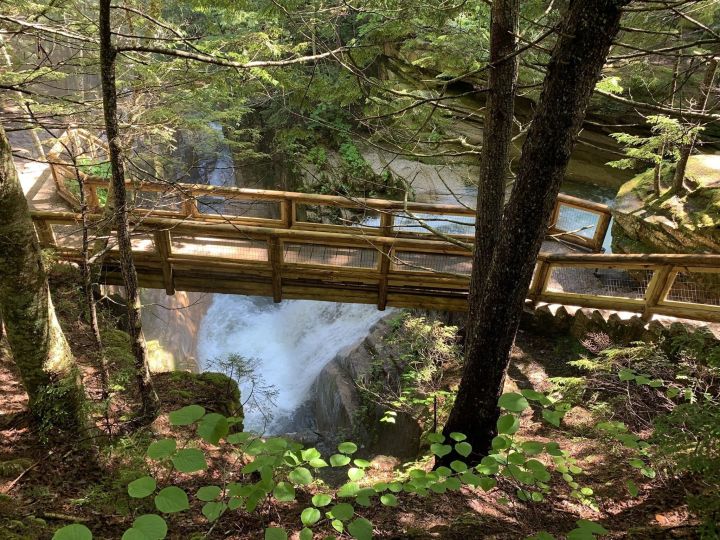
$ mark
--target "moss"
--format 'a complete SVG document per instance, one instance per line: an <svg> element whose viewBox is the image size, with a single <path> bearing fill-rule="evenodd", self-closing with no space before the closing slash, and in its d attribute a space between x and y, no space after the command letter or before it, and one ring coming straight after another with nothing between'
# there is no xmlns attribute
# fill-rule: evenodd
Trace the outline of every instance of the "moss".
<svg viewBox="0 0 720 540"><path fill-rule="evenodd" d="M0 462L0 478L14 478L21 474L32 465L32 461L25 458L16 459Z"/></svg>
<svg viewBox="0 0 720 540"><path fill-rule="evenodd" d="M227 416L242 416L241 393L236 381L224 374L211 372L197 374L182 371L155 374L154 380L163 408L170 411L186 405L198 404L213 412L218 412Z"/></svg>

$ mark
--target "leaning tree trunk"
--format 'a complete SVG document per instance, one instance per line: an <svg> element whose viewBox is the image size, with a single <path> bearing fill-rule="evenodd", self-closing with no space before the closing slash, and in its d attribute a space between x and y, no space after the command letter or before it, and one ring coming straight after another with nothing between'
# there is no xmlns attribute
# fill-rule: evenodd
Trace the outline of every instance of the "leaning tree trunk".
<svg viewBox="0 0 720 540"><path fill-rule="evenodd" d="M112 189L115 206L115 221L121 270L126 296L129 330L135 362L135 373L141 400L141 407L139 418L143 420L152 420L157 414L159 403L151 381L147 357L147 349L141 325L141 305L137 275L132 252L124 167L117 115L117 94L115 76L117 55L112 43L110 0L101 0L99 20L101 77L104 117L107 135L112 176Z"/></svg>
<svg viewBox="0 0 720 540"><path fill-rule="evenodd" d="M576 0L571 2L558 34L558 38L552 54L539 103L522 150L517 177L508 203L504 210L500 233L489 268L482 297L473 298L479 305L470 307L476 318L468 323L472 331L473 355L466 355L463 376L454 405L444 431L447 435L455 431L465 433L473 447L474 459L487 453L496 432L496 424L499 414L497 403L502 391L510 352L535 264L574 143L585 116L585 111L613 40L618 31L622 7L628 0Z"/></svg>
<svg viewBox="0 0 720 540"><path fill-rule="evenodd" d="M700 126L700 122L693 127L694 129L690 135L688 141L680 148L680 156L676 165L673 181L673 191L681 194L684 190L684 183L686 170L688 161L697 141L697 130ZM700 91L701 92L700 101L701 106L700 111L702 113L706 112L709 104L713 84L718 68L718 58L711 58L708 64L703 82Z"/></svg>
<svg viewBox="0 0 720 540"><path fill-rule="evenodd" d="M11 351L29 398L30 410L48 427L78 430L87 425L83 409L84 395L77 367L54 311L39 247L29 210L12 158L11 148L3 128L0 124L0 306Z"/></svg>

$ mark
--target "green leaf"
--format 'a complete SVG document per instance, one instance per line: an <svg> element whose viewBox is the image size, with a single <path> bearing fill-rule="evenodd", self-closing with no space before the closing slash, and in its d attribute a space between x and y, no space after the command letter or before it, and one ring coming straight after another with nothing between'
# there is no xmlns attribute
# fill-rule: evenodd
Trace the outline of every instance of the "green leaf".
<svg viewBox="0 0 720 540"><path fill-rule="evenodd" d="M291 471L288 476L289 480L295 484L300 485L306 485L310 484L313 480L312 475L308 469L304 467L297 467Z"/></svg>
<svg viewBox="0 0 720 540"><path fill-rule="evenodd" d="M337 532L342 533L344 530L344 526L343 522L337 519L334 519L331 521L331 525Z"/></svg>
<svg viewBox="0 0 720 540"><path fill-rule="evenodd" d="M184 473L190 473L205 470L207 466L204 454L201 450L193 448L180 449L172 458L172 462L177 470Z"/></svg>
<svg viewBox="0 0 720 540"><path fill-rule="evenodd" d="M143 498L148 496L154 492L157 486L155 479L149 476L145 476L129 483L127 489L129 497L136 498Z"/></svg>
<svg viewBox="0 0 720 540"><path fill-rule="evenodd" d="M517 413L521 412L530 406L526 398L519 393L511 392L502 395L498 402L498 406L509 411Z"/></svg>
<svg viewBox="0 0 720 540"><path fill-rule="evenodd" d="M309 461L308 464L315 469L324 468L328 466L328 464L325 460L318 458Z"/></svg>
<svg viewBox="0 0 720 540"><path fill-rule="evenodd" d="M312 504L317 507L324 507L328 505L332 501L332 497L329 495L320 493L313 496L312 499Z"/></svg>
<svg viewBox="0 0 720 540"><path fill-rule="evenodd" d="M358 481L364 477L366 472L362 469L353 467L349 469L348 470L347 474L349 479L353 481Z"/></svg>
<svg viewBox="0 0 720 540"><path fill-rule="evenodd" d="M622 380L623 382L632 380L635 378L635 374L632 370L625 368L626 369L622 369L618 372L618 376L621 382Z"/></svg>
<svg viewBox="0 0 720 540"><path fill-rule="evenodd" d="M273 488L273 495L276 500L282 502L287 502L295 500L296 495L294 486L287 482L280 482Z"/></svg>
<svg viewBox="0 0 720 540"><path fill-rule="evenodd" d="M313 533L311 529L307 528L303 528L300 532L299 536L299 540L313 540Z"/></svg>
<svg viewBox="0 0 720 540"><path fill-rule="evenodd" d="M265 529L264 540L288 540L288 534L284 528L273 527L269 527Z"/></svg>
<svg viewBox="0 0 720 540"><path fill-rule="evenodd" d="M439 457L442 457L448 454L452 451L452 446L437 443L433 443L430 447L432 453Z"/></svg>
<svg viewBox="0 0 720 540"><path fill-rule="evenodd" d="M161 540L166 537L168 529L166 521L161 517L155 514L146 514L140 516L134 520L133 525L131 530L137 530L146 540Z"/></svg>
<svg viewBox="0 0 720 540"><path fill-rule="evenodd" d="M213 522L217 520L223 513L227 507L225 503L212 501L206 503L202 508L202 513L206 518L209 522Z"/></svg>
<svg viewBox="0 0 720 540"><path fill-rule="evenodd" d="M348 531L352 536L358 540L372 540L373 525L367 519L363 518L359 518L351 522L348 526Z"/></svg>
<svg viewBox="0 0 720 540"><path fill-rule="evenodd" d="M452 432L451 434L450 432L450 438L457 442L459 442L463 441L467 439L467 436L461 433L456 432Z"/></svg>
<svg viewBox="0 0 720 540"><path fill-rule="evenodd" d="M442 443L445 441L445 437L440 433L430 433L427 437L428 441L431 443Z"/></svg>
<svg viewBox="0 0 720 540"><path fill-rule="evenodd" d="M352 497L356 495L359 490L359 486L358 486L357 482L348 482L339 489L337 493L338 497Z"/></svg>
<svg viewBox="0 0 720 540"><path fill-rule="evenodd" d="M211 413L204 416L200 422L197 429L197 435L209 443L214 445L218 445L221 439L228 435L229 429L229 425L226 417L217 413Z"/></svg>
<svg viewBox="0 0 720 540"><path fill-rule="evenodd" d="M467 471L468 467L463 461L455 460L450 463L450 465L451 469L456 472L463 472Z"/></svg>
<svg viewBox="0 0 720 540"><path fill-rule="evenodd" d="M203 486L196 491L196 496L199 500L207 502L217 499L220 495L222 491L220 487L216 486Z"/></svg>
<svg viewBox="0 0 720 540"><path fill-rule="evenodd" d="M356 452L358 448L357 449L357 445L351 442L343 442L338 445L338 451L344 454L352 454Z"/></svg>
<svg viewBox="0 0 720 540"><path fill-rule="evenodd" d="M542 409L542 416L546 421L555 426L558 427L560 426L560 423L564 415L564 413L560 411L553 411L546 409Z"/></svg>
<svg viewBox="0 0 720 540"><path fill-rule="evenodd" d="M455 445L455 451L460 455L464 457L465 457L469 456L472 451L472 447L470 443L466 442L460 442Z"/></svg>
<svg viewBox="0 0 720 540"><path fill-rule="evenodd" d="M521 444L521 447L524 453L530 456L536 455L541 453L544 447L544 444L534 441L526 441Z"/></svg>
<svg viewBox="0 0 720 540"><path fill-rule="evenodd" d="M330 457L330 464L334 467L339 467L347 465L351 461L351 457L341 454L335 454Z"/></svg>
<svg viewBox="0 0 720 540"><path fill-rule="evenodd" d="M308 507L303 510L301 514L301 520L304 526L310 526L316 523L320 520L321 516L320 511L316 508L312 507Z"/></svg>
<svg viewBox="0 0 720 540"><path fill-rule="evenodd" d="M519 419L515 415L511 414L505 414L498 419L497 424L498 433L500 434L511 435L517 432L520 426Z"/></svg>
<svg viewBox="0 0 720 540"><path fill-rule="evenodd" d="M187 495L181 488L174 486L170 486L161 490L154 499L156 508L161 512L166 513L174 513L186 510L189 508L189 503Z"/></svg>
<svg viewBox="0 0 720 540"><path fill-rule="evenodd" d="M370 467L372 463L366 460L357 458L353 460L354 465L357 467L365 469Z"/></svg>
<svg viewBox="0 0 720 540"><path fill-rule="evenodd" d="M398 502L398 500L396 496L390 493L386 493L388 494L383 494L380 498L381 502L383 505L392 507L397 506Z"/></svg>
<svg viewBox="0 0 720 540"><path fill-rule="evenodd" d="M150 444L147 450L147 456L152 459L157 460L163 459L170 456L175 452L177 444L175 439L161 439Z"/></svg>
<svg viewBox="0 0 720 540"><path fill-rule="evenodd" d="M479 485L482 490L484 491L488 491L492 489L497 485L497 481L494 478L490 477L481 477L479 481Z"/></svg>
<svg viewBox="0 0 720 540"><path fill-rule="evenodd" d="M637 497L639 493L639 489L638 487L632 479L627 479L626 482L626 486L628 490L628 491L632 497Z"/></svg>
<svg viewBox="0 0 720 540"><path fill-rule="evenodd" d="M511 440L507 436L503 435L498 435L492 439L491 444L493 450L503 450L509 448L511 445Z"/></svg>
<svg viewBox="0 0 720 540"><path fill-rule="evenodd" d="M85 525L79 524L70 524L59 529L53 534L52 540L92 540L92 533Z"/></svg>
<svg viewBox="0 0 720 540"><path fill-rule="evenodd" d="M174 426L183 426L192 424L204 416L205 412L204 408L198 405L190 405L180 409L170 412L169 417L170 424Z"/></svg>
<svg viewBox="0 0 720 540"><path fill-rule="evenodd" d="M347 503L340 503L332 507L330 514L334 519L338 519L344 521L350 519L354 514L354 508L351 504Z"/></svg>

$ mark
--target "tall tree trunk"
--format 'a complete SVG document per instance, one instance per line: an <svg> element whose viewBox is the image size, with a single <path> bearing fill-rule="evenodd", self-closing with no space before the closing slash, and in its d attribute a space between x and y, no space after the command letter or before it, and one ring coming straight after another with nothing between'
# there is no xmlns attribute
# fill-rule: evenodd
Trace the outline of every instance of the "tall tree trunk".
<svg viewBox="0 0 720 540"><path fill-rule="evenodd" d="M87 425L83 409L84 394L79 378L79 373L70 349L54 312L40 250L27 203L12 158L11 147L4 130L0 124L0 306L12 354L28 396L31 411L43 421L55 427L78 430Z"/></svg>
<svg viewBox="0 0 720 540"><path fill-rule="evenodd" d="M691 134L687 143L682 146L680 153L680 157L677 163L673 180L673 190L677 193L681 193L684 189L684 182L687 164L691 154L697 141L697 132ZM703 82L700 90L701 94L700 99L700 112L707 112L712 87L718 68L718 58L712 58L708 64ZM693 127L697 128L701 125L699 123Z"/></svg>
<svg viewBox="0 0 720 540"><path fill-rule="evenodd" d="M129 327L135 364L136 379L141 399L140 419L151 420L156 416L159 404L151 379L147 359L147 349L141 325L141 306L138 281L132 253L124 166L117 114L117 94L115 78L116 64L116 52L112 44L110 0L100 0L99 20L101 77L104 117L109 149L109 157L112 174L112 188L115 206L115 221L121 270L125 289Z"/></svg>
<svg viewBox="0 0 720 540"><path fill-rule="evenodd" d="M487 282L482 296L472 299L480 305L470 307L475 318L467 323L473 329L472 354L466 355L463 376L454 405L444 431L447 435L455 431L465 433L473 447L473 459L486 454L496 433L496 424L499 414L497 403L502 391L510 353L535 264L561 183L588 104L613 40L618 32L622 6L629 0L576 0L571 2L565 16L552 54L539 103L522 150L517 177L509 201L504 210L500 233L487 273Z"/></svg>

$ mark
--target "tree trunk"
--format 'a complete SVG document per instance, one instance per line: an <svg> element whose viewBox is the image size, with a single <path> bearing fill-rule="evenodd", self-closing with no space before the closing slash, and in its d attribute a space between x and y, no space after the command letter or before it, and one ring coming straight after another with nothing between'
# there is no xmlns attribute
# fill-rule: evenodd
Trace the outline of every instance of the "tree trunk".
<svg viewBox="0 0 720 540"><path fill-rule="evenodd" d="M502 391L510 353L536 261L562 180L590 98L614 38L618 32L622 7L628 0L577 0L571 2L562 24L548 67L543 89L533 121L522 149L517 178L508 203L504 210L500 232L487 273L487 283L482 296L473 299L478 305L470 307L476 319L468 322L472 350L466 355L463 376L454 405L444 431L446 435L455 431L465 433L473 447L473 460L487 453L496 434L496 424L499 414L497 403Z"/></svg>
<svg viewBox="0 0 720 540"><path fill-rule="evenodd" d="M677 163L673 180L673 191L681 194L684 189L684 182L687 163L697 141L697 132L691 134L687 143L682 146L679 159ZM708 64L704 79L700 91L701 92L700 101L701 107L700 112L704 113L707 111L713 83L718 67L718 58L712 58ZM699 127L701 123L697 123L695 128Z"/></svg>
<svg viewBox="0 0 720 540"><path fill-rule="evenodd" d="M54 312L40 250L27 203L13 162L10 144L0 124L0 306L11 351L29 398L30 409L46 426L77 430L87 425L83 409L84 395L75 361Z"/></svg>
<svg viewBox="0 0 720 540"><path fill-rule="evenodd" d="M124 166L117 114L117 94L115 78L116 62L116 52L112 44L110 0L100 0L99 20L101 77L104 117L109 149L109 157L112 174L112 189L115 207L115 221L121 270L125 289L129 327L135 364L136 377L141 400L140 419L150 421L156 416L159 404L151 380L147 358L147 349L141 325L141 306L138 281L132 253Z"/></svg>

